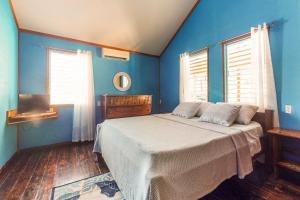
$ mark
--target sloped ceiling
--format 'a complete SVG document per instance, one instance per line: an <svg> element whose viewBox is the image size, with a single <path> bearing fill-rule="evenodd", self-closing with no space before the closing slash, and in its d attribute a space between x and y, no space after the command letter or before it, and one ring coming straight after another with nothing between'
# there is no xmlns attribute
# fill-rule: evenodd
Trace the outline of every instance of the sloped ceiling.
<svg viewBox="0 0 300 200"><path fill-rule="evenodd" d="M20 28L85 41L144 53L155 55L159 55L167 45L195 4L198 0L12 0L13 5L18 23Z"/></svg>

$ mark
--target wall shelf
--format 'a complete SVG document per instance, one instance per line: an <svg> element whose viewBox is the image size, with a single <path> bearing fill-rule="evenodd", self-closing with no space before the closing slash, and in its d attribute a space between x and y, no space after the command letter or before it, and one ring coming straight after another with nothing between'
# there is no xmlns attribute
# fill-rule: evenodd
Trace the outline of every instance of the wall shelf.
<svg viewBox="0 0 300 200"><path fill-rule="evenodd" d="M58 118L58 112L57 107L52 106L49 111L43 113L25 114L18 114L16 109L7 111L6 116L6 121L7 125L11 125L23 123L37 121L49 119L53 119Z"/></svg>
<svg viewBox="0 0 300 200"><path fill-rule="evenodd" d="M286 137L298 139L300 139L300 131L292 130L277 128L273 128L275 129L268 130L269 135L270 134Z"/></svg>
<svg viewBox="0 0 300 200"><path fill-rule="evenodd" d="M275 173L275 177L278 177L278 168L284 168L295 172L300 173L300 163L297 163L286 160L283 160L282 152L288 152L293 155L298 156L300 155L300 151L297 149L292 148L283 146L282 143L281 139L284 137L298 139L299 141L300 137L300 131L283 129L279 128L273 128L275 129L268 130L268 134L271 136L272 150L272 157L273 168Z"/></svg>
<svg viewBox="0 0 300 200"><path fill-rule="evenodd" d="M284 168L294 171L298 173L300 173L300 165L296 163L287 161L279 161L277 164L278 166Z"/></svg>

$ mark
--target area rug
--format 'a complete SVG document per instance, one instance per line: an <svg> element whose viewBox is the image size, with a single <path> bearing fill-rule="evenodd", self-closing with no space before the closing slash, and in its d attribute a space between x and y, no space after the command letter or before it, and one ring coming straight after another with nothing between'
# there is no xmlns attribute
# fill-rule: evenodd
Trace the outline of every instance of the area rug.
<svg viewBox="0 0 300 200"><path fill-rule="evenodd" d="M100 200L125 200L122 195L115 181L110 173L104 174L88 178L71 183L53 188L52 191L51 200L91 200L95 199Z"/></svg>

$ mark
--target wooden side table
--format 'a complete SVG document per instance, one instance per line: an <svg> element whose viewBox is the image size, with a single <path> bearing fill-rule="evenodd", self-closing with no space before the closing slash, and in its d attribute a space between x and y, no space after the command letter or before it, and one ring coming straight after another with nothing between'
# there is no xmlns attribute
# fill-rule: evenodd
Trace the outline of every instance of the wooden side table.
<svg viewBox="0 0 300 200"><path fill-rule="evenodd" d="M300 163L296 163L284 160L283 161L282 153L283 151L288 152L295 155L300 156L300 152L299 150L286 147L283 147L282 144L281 139L284 137L292 138L296 139L300 139L300 131L289 130L285 129L275 128L267 131L270 136L272 147L272 162L275 178L277 178L278 174L279 168L283 168L294 171L298 173L300 173Z"/></svg>

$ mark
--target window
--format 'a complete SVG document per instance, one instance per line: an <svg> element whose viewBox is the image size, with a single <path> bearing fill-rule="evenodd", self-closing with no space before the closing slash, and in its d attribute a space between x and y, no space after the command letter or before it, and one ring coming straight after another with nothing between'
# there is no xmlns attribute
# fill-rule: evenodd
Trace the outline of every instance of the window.
<svg viewBox="0 0 300 200"><path fill-rule="evenodd" d="M199 51L187 54L183 54L181 57L181 83L181 101L208 101L208 49L204 49Z"/></svg>
<svg viewBox="0 0 300 200"><path fill-rule="evenodd" d="M243 103L256 104L256 88L255 69L251 63L251 40L248 34L231 41L227 43L223 43L224 53L224 61L225 67L224 71L225 79L225 101L232 103L239 103L239 102Z"/></svg>
<svg viewBox="0 0 300 200"><path fill-rule="evenodd" d="M208 50L206 49L196 53L191 53L189 56L189 67L190 83L191 89L190 89L192 101L208 101Z"/></svg>
<svg viewBox="0 0 300 200"><path fill-rule="evenodd" d="M80 76L80 66L78 61L78 57L76 52L71 52L60 50L56 50L50 49L48 50L49 78L50 102L50 104L74 104L74 95L76 91L76 85L78 81L78 76Z"/></svg>

